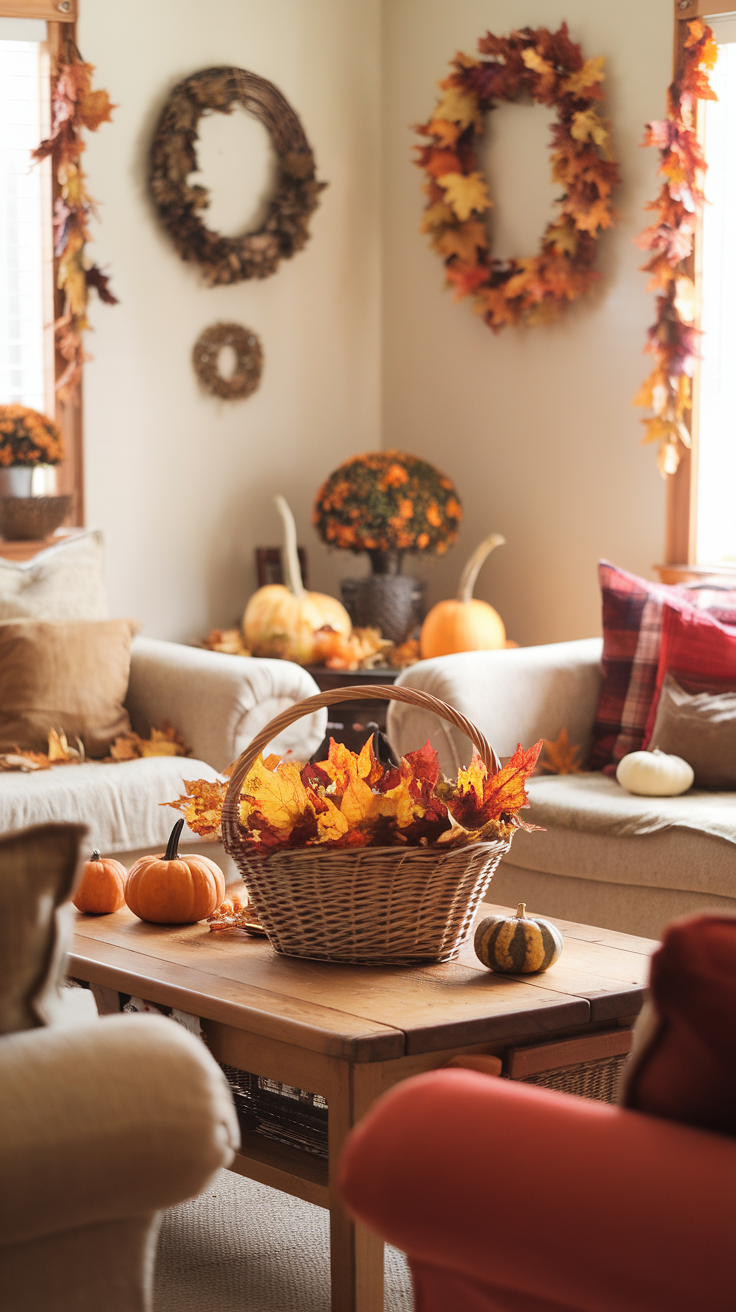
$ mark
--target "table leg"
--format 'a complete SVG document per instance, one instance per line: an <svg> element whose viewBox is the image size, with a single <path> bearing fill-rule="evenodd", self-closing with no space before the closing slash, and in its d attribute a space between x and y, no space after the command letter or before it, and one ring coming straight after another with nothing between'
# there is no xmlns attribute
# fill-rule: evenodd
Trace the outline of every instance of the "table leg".
<svg viewBox="0 0 736 1312"><path fill-rule="evenodd" d="M360 1225L355 1225L347 1214L337 1193L335 1184L341 1152L350 1129L361 1117L380 1091L377 1073L368 1065L350 1066L342 1063L329 1097L329 1160L331 1287L332 1293L331 1312L383 1312L383 1284L384 1248L383 1241Z"/></svg>

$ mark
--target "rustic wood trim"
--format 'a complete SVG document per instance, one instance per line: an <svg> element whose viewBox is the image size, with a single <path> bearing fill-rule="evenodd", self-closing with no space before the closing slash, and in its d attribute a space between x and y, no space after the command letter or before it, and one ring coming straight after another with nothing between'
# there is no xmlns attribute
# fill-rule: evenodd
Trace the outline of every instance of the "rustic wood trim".
<svg viewBox="0 0 736 1312"><path fill-rule="evenodd" d="M63 401L55 394L54 407L55 417L63 432L66 446L66 459L57 469L57 493L71 495L73 500L69 520L72 525L81 526L85 525L82 409L83 379L69 401ZM76 24L70 21L54 22L48 24L48 42L50 58L50 76L53 82L61 65L70 61L72 51L76 44ZM58 319L64 312L64 294L58 287L58 259L53 259L53 319ZM55 383L65 370L68 362L56 350L54 367ZM55 202L60 193L57 179L52 172L52 202Z"/></svg>
<svg viewBox="0 0 736 1312"><path fill-rule="evenodd" d="M600 1059L629 1053L632 1045L632 1030L617 1028L600 1034L584 1035L564 1041L513 1049L508 1053L508 1075L510 1079L522 1080L537 1074Z"/></svg>
<svg viewBox="0 0 736 1312"><path fill-rule="evenodd" d="M727 14L736 13L736 5L733 0L674 0L674 9L675 19L682 22L697 17L713 17Z"/></svg>
<svg viewBox="0 0 736 1312"><path fill-rule="evenodd" d="M78 9L77 0L0 0L0 17L12 17L44 20L55 23L72 24L76 22Z"/></svg>

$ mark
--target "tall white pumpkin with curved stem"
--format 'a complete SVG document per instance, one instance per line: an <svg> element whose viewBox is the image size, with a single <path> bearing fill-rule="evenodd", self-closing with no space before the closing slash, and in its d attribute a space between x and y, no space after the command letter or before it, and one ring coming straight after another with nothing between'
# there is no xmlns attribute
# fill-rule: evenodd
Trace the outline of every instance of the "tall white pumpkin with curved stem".
<svg viewBox="0 0 736 1312"><path fill-rule="evenodd" d="M310 664L315 651L315 633L326 626L348 637L352 630L350 618L340 602L325 594L307 592L304 587L299 563L295 522L289 505L281 495L274 498L283 523L285 568L287 584L268 585L258 589L249 600L244 615L243 626L246 645L255 656L289 659L301 664Z"/></svg>

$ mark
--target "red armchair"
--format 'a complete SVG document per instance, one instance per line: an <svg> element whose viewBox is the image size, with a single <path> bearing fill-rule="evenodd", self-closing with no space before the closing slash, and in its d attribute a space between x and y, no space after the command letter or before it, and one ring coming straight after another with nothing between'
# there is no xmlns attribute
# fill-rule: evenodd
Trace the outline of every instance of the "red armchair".
<svg viewBox="0 0 736 1312"><path fill-rule="evenodd" d="M736 1201L736 1141L638 1113L463 1070L445 1070L408 1080L383 1097L354 1131L344 1157L340 1189L357 1219L408 1254L414 1280L416 1312L694 1312L734 1312L736 1301L734 1205Z"/></svg>
<svg viewBox="0 0 736 1312"><path fill-rule="evenodd" d="M383 1097L355 1129L344 1152L340 1185L348 1207L361 1222L407 1253L414 1277L416 1312L710 1312L735 1312L736 1294L733 1255L736 1250L736 1066L736 918L709 916L671 926L652 962L652 1009L631 1063L625 1101L643 1111L611 1106L465 1070L442 1070L408 1080Z"/></svg>

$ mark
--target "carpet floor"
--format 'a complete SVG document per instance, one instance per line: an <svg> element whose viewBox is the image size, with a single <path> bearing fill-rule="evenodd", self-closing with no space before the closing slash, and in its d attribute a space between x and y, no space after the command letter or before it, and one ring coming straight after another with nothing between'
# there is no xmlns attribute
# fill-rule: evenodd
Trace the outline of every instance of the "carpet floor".
<svg viewBox="0 0 736 1312"><path fill-rule="evenodd" d="M165 1212L161 1228L156 1264L154 1312L330 1312L329 1247L328 1213L324 1210L223 1169L202 1196ZM386 1245L384 1312L411 1312L413 1305L410 1274L403 1254Z"/></svg>

